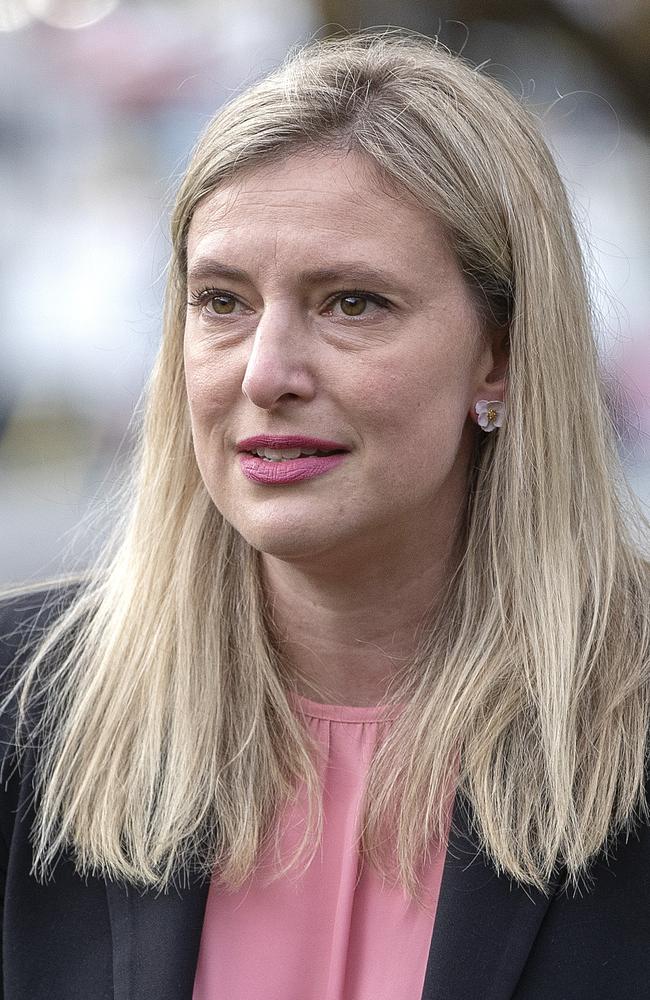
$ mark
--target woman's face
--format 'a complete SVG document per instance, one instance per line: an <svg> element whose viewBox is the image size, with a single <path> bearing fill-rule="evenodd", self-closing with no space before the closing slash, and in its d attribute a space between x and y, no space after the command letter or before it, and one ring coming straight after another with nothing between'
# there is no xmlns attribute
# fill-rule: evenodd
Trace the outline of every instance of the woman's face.
<svg viewBox="0 0 650 1000"><path fill-rule="evenodd" d="M422 547L447 540L463 501L475 427L468 414L477 398L500 398L485 380L494 365L491 347L482 334L474 303L444 232L431 216L404 197L379 186L371 165L359 154L299 155L250 173L202 200L193 217L188 240L188 301L184 348L186 380L196 458L209 495L227 520L258 550L281 559L302 560L334 554L382 558L410 541ZM306 450L343 450L336 458L290 457L280 462L250 454L257 436L318 438Z"/></svg>

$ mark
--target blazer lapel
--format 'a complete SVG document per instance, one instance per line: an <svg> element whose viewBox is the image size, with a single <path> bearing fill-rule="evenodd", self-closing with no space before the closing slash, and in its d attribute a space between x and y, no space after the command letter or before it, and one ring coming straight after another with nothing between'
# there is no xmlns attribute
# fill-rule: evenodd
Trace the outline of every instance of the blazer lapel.
<svg viewBox="0 0 650 1000"><path fill-rule="evenodd" d="M444 870L421 1000L510 1000L549 904L558 879L553 882L549 898L531 888L524 888L497 874L486 857L477 847L471 833L471 810L459 795L455 801ZM191 1000L209 886L209 881L197 881L160 895L115 882L106 882L113 941L114 1000Z"/></svg>
<svg viewBox="0 0 650 1000"><path fill-rule="evenodd" d="M209 881L196 881L183 888L171 889L165 894L139 890L121 883L107 882L106 886L113 939L114 1000L191 1000L209 885Z"/></svg>
<svg viewBox="0 0 650 1000"><path fill-rule="evenodd" d="M507 1000L511 998L558 882L558 877L553 881L549 899L531 887L525 889L505 876L498 876L486 857L476 846L471 833L471 810L461 796L456 796L443 876L421 1000Z"/></svg>

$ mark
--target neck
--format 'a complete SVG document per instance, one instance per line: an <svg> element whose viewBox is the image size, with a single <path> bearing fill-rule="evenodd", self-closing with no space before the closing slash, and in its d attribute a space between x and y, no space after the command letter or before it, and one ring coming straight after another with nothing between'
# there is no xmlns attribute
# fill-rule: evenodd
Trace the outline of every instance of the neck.
<svg viewBox="0 0 650 1000"><path fill-rule="evenodd" d="M264 582L280 654L293 677L297 691L310 699L326 703L365 706L382 702L397 673L415 653L420 637L420 629L435 608L455 566L452 543L424 545L421 535L397 551L385 552L381 560L360 557L358 552L343 565L340 556L330 559L320 554L318 559L307 562L286 561L264 554L262 560Z"/></svg>

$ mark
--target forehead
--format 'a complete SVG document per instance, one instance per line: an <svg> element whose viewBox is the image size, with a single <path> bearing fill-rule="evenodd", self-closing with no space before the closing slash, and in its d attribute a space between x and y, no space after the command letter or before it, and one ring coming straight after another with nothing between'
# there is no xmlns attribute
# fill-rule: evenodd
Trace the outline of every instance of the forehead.
<svg viewBox="0 0 650 1000"><path fill-rule="evenodd" d="M188 236L188 267L196 258L246 255L247 261L272 259L286 270L309 263L333 262L337 255L371 264L390 264L404 272L430 277L432 266L454 266L453 251L441 224L407 194L380 177L373 164L359 153L295 153L276 163L251 170L202 199L193 215Z"/></svg>

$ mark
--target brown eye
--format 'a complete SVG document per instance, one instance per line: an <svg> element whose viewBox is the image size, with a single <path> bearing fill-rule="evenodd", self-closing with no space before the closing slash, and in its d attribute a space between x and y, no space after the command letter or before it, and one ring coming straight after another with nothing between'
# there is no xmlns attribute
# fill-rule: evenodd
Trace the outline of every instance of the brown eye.
<svg viewBox="0 0 650 1000"><path fill-rule="evenodd" d="M351 316L357 316L362 314L366 308L368 300L363 296L350 294L345 296L340 299L340 304L342 312L346 315Z"/></svg>
<svg viewBox="0 0 650 1000"><path fill-rule="evenodd" d="M233 296L223 293L211 297L209 300L210 310L216 314L223 315L233 313L236 303L236 301Z"/></svg>

